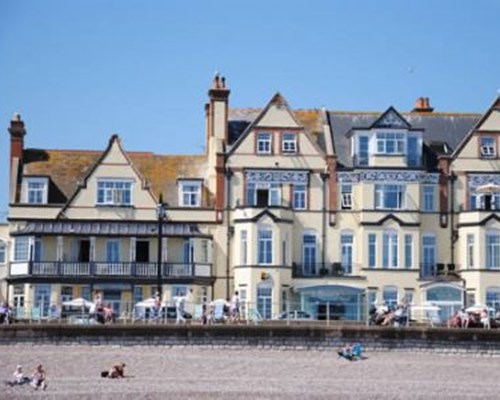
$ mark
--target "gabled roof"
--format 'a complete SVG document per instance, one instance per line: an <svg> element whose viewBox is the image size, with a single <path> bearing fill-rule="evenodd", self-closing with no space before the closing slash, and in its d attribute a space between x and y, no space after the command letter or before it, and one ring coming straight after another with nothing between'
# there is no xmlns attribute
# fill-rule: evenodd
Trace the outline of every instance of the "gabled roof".
<svg viewBox="0 0 500 400"><path fill-rule="evenodd" d="M255 108L233 108L229 110L228 130L229 132L228 143L229 147L233 148L236 142L248 131L251 124L255 124L259 116L263 113L265 109ZM296 110L291 110L291 112L297 122L297 124L303 126L309 135L322 151L326 153L325 139L323 129L323 118L320 109L298 109Z"/></svg>
<svg viewBox="0 0 500 400"><path fill-rule="evenodd" d="M483 115L474 125L470 130L467 135L463 137L459 144L456 147L453 152L452 157L456 158L458 155L474 134L474 133L483 123L491 114L494 111L500 111L500 96L497 96L489 108Z"/></svg>
<svg viewBox="0 0 500 400"><path fill-rule="evenodd" d="M79 184L83 183L85 179L103 156L103 151L73 150L56 150L24 149L24 176L47 176L60 194L57 198L48 198L51 203L65 204L75 193ZM171 206L178 205L177 179L181 177L190 178L205 178L207 166L207 159L205 155L159 155L149 152L124 152L140 175L144 179L144 183L157 199L162 192L164 201ZM203 199L208 200L206 205L212 204L213 199L209 197L205 188Z"/></svg>
<svg viewBox="0 0 500 400"><path fill-rule="evenodd" d="M380 117L373 122L369 129L378 128L396 128L409 129L412 127L405 118L391 105Z"/></svg>
<svg viewBox="0 0 500 400"><path fill-rule="evenodd" d="M454 149L462 139L479 120L481 114L467 113L447 113L431 112L427 113L409 112L399 113L411 126L412 130L422 130L422 133L425 146L424 151L432 151L430 148L431 142L441 142L441 148ZM370 128L379 119L381 114L377 112L362 112L328 111L328 121L331 128L334 142L337 159L341 167L352 168L353 164L350 139L345 135L354 128Z"/></svg>

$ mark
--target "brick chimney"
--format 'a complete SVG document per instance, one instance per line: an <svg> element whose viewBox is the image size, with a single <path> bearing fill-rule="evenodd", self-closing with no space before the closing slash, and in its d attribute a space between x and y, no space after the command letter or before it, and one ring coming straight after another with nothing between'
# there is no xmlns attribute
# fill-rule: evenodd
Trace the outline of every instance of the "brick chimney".
<svg viewBox="0 0 500 400"><path fill-rule="evenodd" d="M24 124L19 113L15 113L13 116L8 129L11 138L10 143L10 201L12 202L16 201L17 186L23 160L24 142L24 138L26 131Z"/></svg>
<svg viewBox="0 0 500 400"><path fill-rule="evenodd" d="M427 97L419 97L416 101L415 106L412 112L427 113L433 112L434 108L431 107L429 98Z"/></svg>
<svg viewBox="0 0 500 400"><path fill-rule="evenodd" d="M228 103L230 91L226 86L225 78L216 73L213 80L212 85L208 92L209 102L205 107L207 135L206 133L208 158L209 166L209 191L214 194L215 200L215 208L218 212L217 220L221 220L226 192L226 176L225 153L228 143L228 123L229 105Z"/></svg>

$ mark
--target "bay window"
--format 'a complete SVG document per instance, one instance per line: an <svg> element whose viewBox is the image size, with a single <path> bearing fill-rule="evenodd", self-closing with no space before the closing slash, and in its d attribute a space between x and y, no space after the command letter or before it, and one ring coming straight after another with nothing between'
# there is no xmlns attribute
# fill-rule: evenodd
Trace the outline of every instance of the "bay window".
<svg viewBox="0 0 500 400"><path fill-rule="evenodd" d="M400 154L404 154L406 146L405 133L385 132L378 132L376 135L376 148L377 154L391 155Z"/></svg>

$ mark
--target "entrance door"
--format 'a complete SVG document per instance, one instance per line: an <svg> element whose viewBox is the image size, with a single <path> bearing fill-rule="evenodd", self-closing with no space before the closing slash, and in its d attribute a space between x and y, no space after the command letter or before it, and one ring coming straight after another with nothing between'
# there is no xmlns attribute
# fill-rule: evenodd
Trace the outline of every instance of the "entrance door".
<svg viewBox="0 0 500 400"><path fill-rule="evenodd" d="M149 250L149 241L138 241L140 240L136 241L136 262L148 262L150 261Z"/></svg>
<svg viewBox="0 0 500 400"><path fill-rule="evenodd" d="M115 316L119 317L121 312L121 290L108 289L103 291L104 304L110 304L112 307Z"/></svg>
<svg viewBox="0 0 500 400"><path fill-rule="evenodd" d="M51 287L47 284L41 284L39 285L35 285L34 296L34 306L32 312L32 318L35 319L47 317L49 316Z"/></svg>
<svg viewBox="0 0 500 400"><path fill-rule="evenodd" d="M82 239L79 241L78 260L80 262L89 262L90 260L90 240L86 239Z"/></svg>
<svg viewBox="0 0 500 400"><path fill-rule="evenodd" d="M422 241L422 259L423 263L422 268L422 272L423 276L432 276L436 274L436 240L434 236L423 236Z"/></svg>

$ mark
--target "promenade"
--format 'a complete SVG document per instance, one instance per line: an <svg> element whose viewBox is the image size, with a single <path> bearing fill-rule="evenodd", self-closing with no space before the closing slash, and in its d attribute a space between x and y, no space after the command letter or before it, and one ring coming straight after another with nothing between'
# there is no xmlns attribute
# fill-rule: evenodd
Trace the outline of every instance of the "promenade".
<svg viewBox="0 0 500 400"><path fill-rule="evenodd" d="M239 399L435 399L497 399L500 392L500 381L498 371L499 357L449 354L376 351L367 353L368 359L354 362L339 359L333 350L273 350L258 348L220 349L195 346L136 346L44 345L17 344L0 346L0 377L7 380L17 364L22 364L27 371L40 361L47 369L49 386L46 392L38 392L29 387L1 387L0 399L42 398L47 399L170 399L216 399L220 400ZM112 380L99 377L99 373L118 361L125 361L127 378L123 380Z"/></svg>

